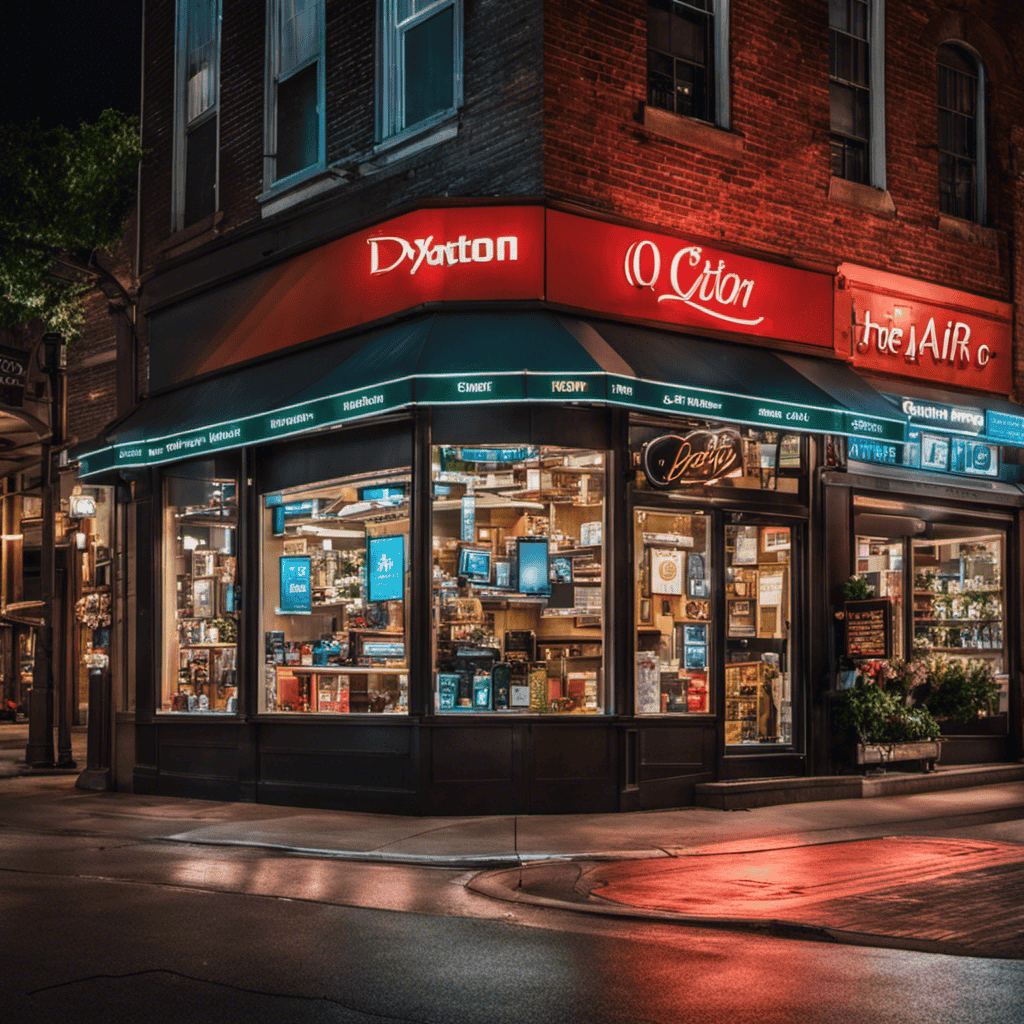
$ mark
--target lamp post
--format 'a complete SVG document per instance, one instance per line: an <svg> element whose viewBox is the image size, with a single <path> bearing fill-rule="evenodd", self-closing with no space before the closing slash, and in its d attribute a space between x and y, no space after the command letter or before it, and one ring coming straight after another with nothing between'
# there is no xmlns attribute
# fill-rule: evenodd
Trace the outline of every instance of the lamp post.
<svg viewBox="0 0 1024 1024"><path fill-rule="evenodd" d="M60 334L46 333L42 338L43 369L50 381L50 434L41 446L41 499L42 509L41 596L42 604L41 623L38 628L32 687L29 693L29 735L26 751L26 760L33 768L53 768L55 764L53 735L54 717L54 605L56 594L55 554L56 550L54 496L56 478L54 456L64 442L66 405L65 397L66 345ZM62 699L60 714L61 726L61 767L72 767L69 728Z"/></svg>

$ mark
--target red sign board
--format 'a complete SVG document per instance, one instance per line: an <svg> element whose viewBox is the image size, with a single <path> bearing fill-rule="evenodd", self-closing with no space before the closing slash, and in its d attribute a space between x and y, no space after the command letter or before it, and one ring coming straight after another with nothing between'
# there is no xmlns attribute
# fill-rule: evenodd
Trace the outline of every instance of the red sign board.
<svg viewBox="0 0 1024 1024"><path fill-rule="evenodd" d="M858 369L948 385L1005 394L1012 391L1012 305L975 296L960 291L847 264L839 266L841 286L836 291L837 352L848 355Z"/></svg>
<svg viewBox="0 0 1024 1024"><path fill-rule="evenodd" d="M547 299L554 303L617 317L660 322L717 334L726 333L782 340L832 349L833 280L831 275L792 268L738 255L680 238L553 211L548 213L547 244Z"/></svg>
<svg viewBox="0 0 1024 1024"><path fill-rule="evenodd" d="M421 209L340 239L286 261L261 278L241 309L234 307L212 334L191 373L204 373L380 319L428 302L477 300L510 301L543 299L544 211L538 207L498 206L492 207Z"/></svg>

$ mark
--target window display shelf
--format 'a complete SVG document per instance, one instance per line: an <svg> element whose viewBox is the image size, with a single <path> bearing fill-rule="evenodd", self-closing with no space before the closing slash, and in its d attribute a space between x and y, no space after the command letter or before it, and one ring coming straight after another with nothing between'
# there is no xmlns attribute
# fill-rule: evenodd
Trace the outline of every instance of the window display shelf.
<svg viewBox="0 0 1024 1024"><path fill-rule="evenodd" d="M1002 657L1004 652L1002 646L994 648L975 648L953 647L933 647L929 648L930 653L960 655L965 656L996 657Z"/></svg>
<svg viewBox="0 0 1024 1024"><path fill-rule="evenodd" d="M958 619L949 619L925 617L915 615L914 620L915 624L925 624L945 626L974 626L987 623L1000 623L1003 621L1002 617L989 617L969 619L962 618Z"/></svg>

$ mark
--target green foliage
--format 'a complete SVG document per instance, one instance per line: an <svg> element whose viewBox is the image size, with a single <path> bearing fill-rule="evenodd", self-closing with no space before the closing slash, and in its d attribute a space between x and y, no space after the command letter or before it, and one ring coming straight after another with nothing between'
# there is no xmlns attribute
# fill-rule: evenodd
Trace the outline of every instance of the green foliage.
<svg viewBox="0 0 1024 1024"><path fill-rule="evenodd" d="M64 127L44 128L37 123L26 125L0 125L0 196L0 325L14 327L35 320L69 338L77 336L82 320L81 297L90 285L78 275L55 276L62 259L76 265L86 265L98 249L111 246L119 240L134 199L137 166L142 152L135 119L108 109L93 123L70 130Z"/></svg>
<svg viewBox="0 0 1024 1024"><path fill-rule="evenodd" d="M868 600L874 597L874 588L867 580L860 576L854 575L849 578L843 585L843 596L846 601Z"/></svg>
<svg viewBox="0 0 1024 1024"><path fill-rule="evenodd" d="M937 718L963 722L973 721L981 715L993 714L999 690L991 663L985 659L963 660L947 658L934 658L929 663L926 682L919 693L920 702Z"/></svg>
<svg viewBox="0 0 1024 1024"><path fill-rule="evenodd" d="M856 735L858 741L867 744L890 743L937 739L939 735L939 725L926 708L910 706L898 692L889 692L861 675L851 689L841 691L833 698L831 717L833 728L840 732L850 732Z"/></svg>

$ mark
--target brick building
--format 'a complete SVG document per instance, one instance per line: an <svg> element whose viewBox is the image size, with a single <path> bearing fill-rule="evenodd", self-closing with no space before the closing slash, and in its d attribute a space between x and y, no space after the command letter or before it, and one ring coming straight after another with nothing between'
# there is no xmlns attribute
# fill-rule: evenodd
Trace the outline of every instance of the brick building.
<svg viewBox="0 0 1024 1024"><path fill-rule="evenodd" d="M270 0L265 4L152 0L146 5L139 255L138 408L80 454L83 480L118 482L125 513L126 623L116 641L114 757L117 784L147 791L422 812L610 810L692 803L715 780L826 775L844 764L828 711L845 670L868 655L981 660L998 680L999 697L975 723L947 724L944 762L1009 760L1021 754L1021 486L1020 286L1024 283L1024 83L1012 57L1024 47L1024 19L1014 3L749 0ZM878 599L857 634L834 615L850 575L866 576Z"/></svg>

